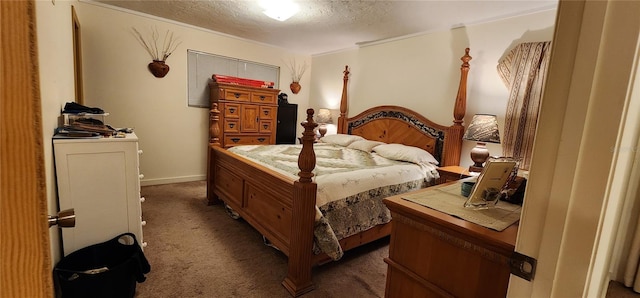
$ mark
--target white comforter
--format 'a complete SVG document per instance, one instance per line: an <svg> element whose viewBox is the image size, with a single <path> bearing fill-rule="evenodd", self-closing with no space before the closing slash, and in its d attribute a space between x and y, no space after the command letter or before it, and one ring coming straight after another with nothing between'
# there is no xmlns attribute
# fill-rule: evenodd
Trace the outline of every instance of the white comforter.
<svg viewBox="0 0 640 298"><path fill-rule="evenodd" d="M429 163L419 164L387 159L375 153L370 153L333 144L317 143L314 147L316 158L316 164L314 180L318 187L316 199L316 243L322 251L336 259L342 257L342 252L337 241L377 225L390 221L390 214L382 202L382 198L424 187L432 183L438 177L437 166ZM299 171L297 161L302 145L246 145L229 148L229 151L236 153L289 177L296 179Z"/></svg>
<svg viewBox="0 0 640 298"><path fill-rule="evenodd" d="M375 153L370 153L333 144L317 143L314 147L316 158L316 167L313 172L315 174L314 179L318 186L316 205L321 206L334 201L382 186L398 184L423 179L430 181L437 178L437 166L429 163L421 164L392 160L382 157ZM233 147L228 150L234 152L262 164L276 171L295 179L299 170L297 161L302 145L247 145Z"/></svg>

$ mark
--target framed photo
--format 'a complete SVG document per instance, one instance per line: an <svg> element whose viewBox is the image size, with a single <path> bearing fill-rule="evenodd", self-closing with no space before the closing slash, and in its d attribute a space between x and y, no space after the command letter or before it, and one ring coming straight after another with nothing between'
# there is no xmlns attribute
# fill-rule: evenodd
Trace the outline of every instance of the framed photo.
<svg viewBox="0 0 640 298"><path fill-rule="evenodd" d="M514 176L517 172L518 166L518 160L511 158L502 158L491 158L487 161L474 186L467 200L464 205L464 207L475 209L485 209L494 207L499 200L502 191L505 186Z"/></svg>

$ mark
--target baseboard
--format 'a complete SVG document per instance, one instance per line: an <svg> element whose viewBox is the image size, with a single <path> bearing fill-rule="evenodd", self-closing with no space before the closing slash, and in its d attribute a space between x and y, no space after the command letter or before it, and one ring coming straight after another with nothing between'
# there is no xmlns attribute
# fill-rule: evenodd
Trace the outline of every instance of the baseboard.
<svg viewBox="0 0 640 298"><path fill-rule="evenodd" d="M187 176L177 177L165 178L149 179L145 178L140 181L140 185L143 186L147 186L164 184L177 183L185 182L200 181L206 180L206 175L196 175L192 176Z"/></svg>

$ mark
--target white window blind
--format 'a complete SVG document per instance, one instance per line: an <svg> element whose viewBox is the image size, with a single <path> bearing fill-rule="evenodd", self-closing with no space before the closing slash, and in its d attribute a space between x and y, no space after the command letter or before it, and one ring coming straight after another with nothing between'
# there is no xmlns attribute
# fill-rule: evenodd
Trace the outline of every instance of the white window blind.
<svg viewBox="0 0 640 298"><path fill-rule="evenodd" d="M188 106L210 108L209 95L209 89L208 84L211 80L213 74L225 75L244 78L274 82L274 88L279 89L279 76L280 68L276 66L228 57L207 53L192 50L188 50Z"/></svg>

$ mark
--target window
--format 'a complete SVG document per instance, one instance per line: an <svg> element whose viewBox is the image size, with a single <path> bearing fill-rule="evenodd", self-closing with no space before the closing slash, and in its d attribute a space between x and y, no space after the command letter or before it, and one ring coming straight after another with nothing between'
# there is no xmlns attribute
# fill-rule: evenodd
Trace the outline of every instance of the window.
<svg viewBox="0 0 640 298"><path fill-rule="evenodd" d="M270 65L244 60L217 55L192 50L188 50L188 105L192 107L199 107L210 108L208 83L211 81L212 74L216 74L232 76L265 81L271 81L275 83L275 88L279 89L279 76L280 68L277 66Z"/></svg>

